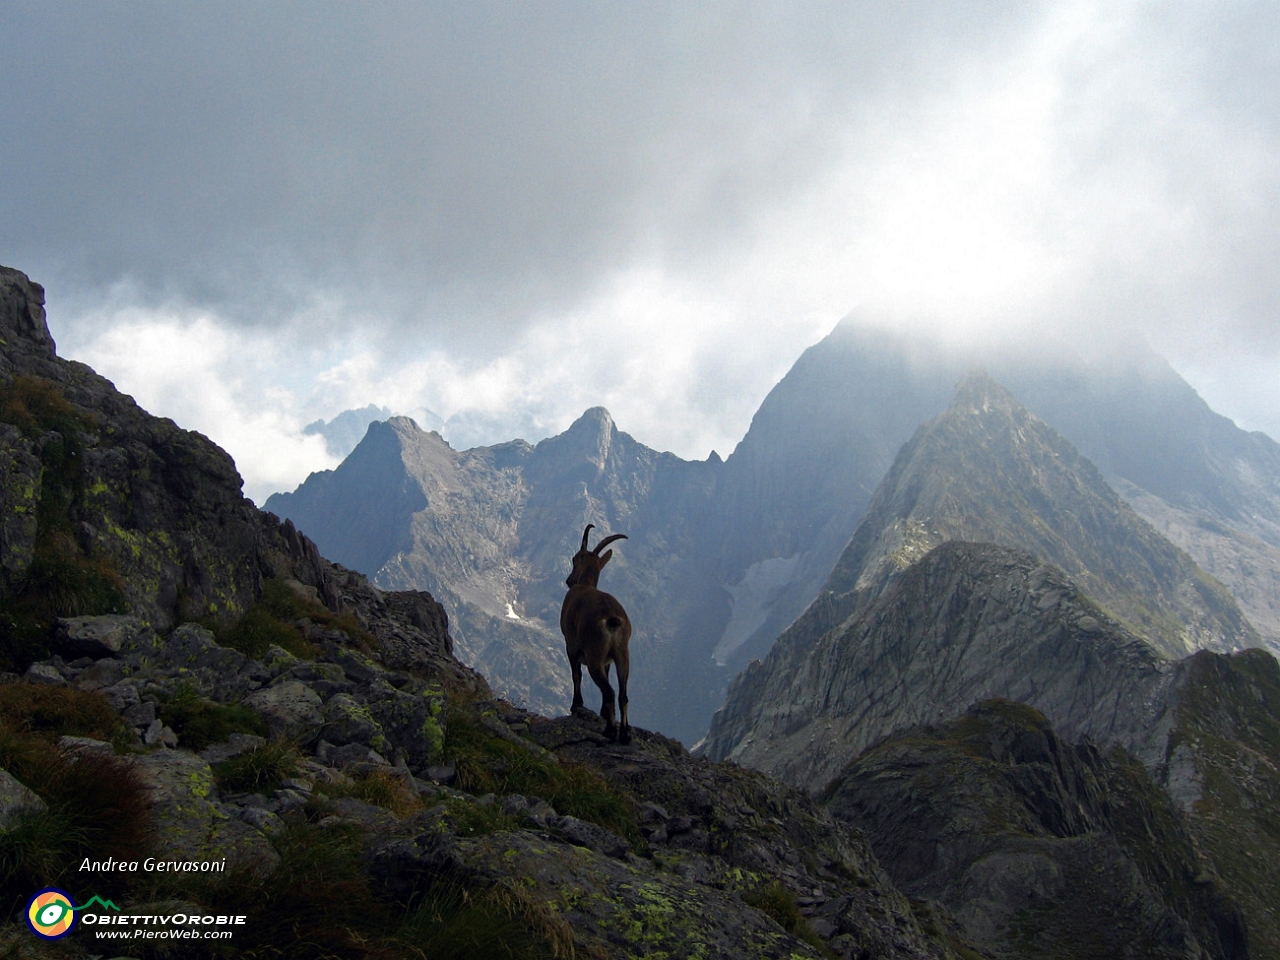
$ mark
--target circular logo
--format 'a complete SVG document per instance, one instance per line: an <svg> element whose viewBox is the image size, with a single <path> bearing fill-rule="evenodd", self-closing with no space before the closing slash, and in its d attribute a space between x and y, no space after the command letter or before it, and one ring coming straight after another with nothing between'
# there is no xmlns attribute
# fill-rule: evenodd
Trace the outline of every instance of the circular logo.
<svg viewBox="0 0 1280 960"><path fill-rule="evenodd" d="M47 888L35 894L28 903L27 917L30 927L37 935L47 939L58 939L68 934L73 928L77 920L74 910L74 904L69 895L55 888Z"/></svg>

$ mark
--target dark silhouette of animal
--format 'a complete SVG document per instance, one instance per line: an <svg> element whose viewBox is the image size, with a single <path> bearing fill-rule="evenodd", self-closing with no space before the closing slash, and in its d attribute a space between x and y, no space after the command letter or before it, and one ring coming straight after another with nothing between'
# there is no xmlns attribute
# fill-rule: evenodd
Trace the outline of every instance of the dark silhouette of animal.
<svg viewBox="0 0 1280 960"><path fill-rule="evenodd" d="M600 551L615 540L626 539L626 535L616 534L604 538L592 551L587 548L588 536L594 525L588 524L583 534L581 546L572 559L572 570L567 579L568 592L563 602L560 621L573 678L573 700L571 710L575 714L585 709L581 690L582 668L584 663L603 697L600 713L605 722L605 734L610 740L625 744L630 742L627 687L629 672L629 644L631 624L625 610L615 597L598 589L599 574L614 552L608 549L602 556ZM609 681L609 664L615 665L619 690L617 700L621 725L615 725L614 715L615 695Z"/></svg>

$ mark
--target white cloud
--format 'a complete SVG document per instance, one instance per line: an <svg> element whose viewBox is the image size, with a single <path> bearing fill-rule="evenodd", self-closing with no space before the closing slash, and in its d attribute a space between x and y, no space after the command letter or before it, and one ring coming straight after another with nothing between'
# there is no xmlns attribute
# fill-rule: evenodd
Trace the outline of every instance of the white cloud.
<svg viewBox="0 0 1280 960"><path fill-rule="evenodd" d="M87 87L105 115L142 124L149 152L128 167L130 143L116 143L115 181L90 195L100 144L40 156L37 142L13 158L34 202L6 193L0 235L45 237L30 250L88 251L73 303L50 274L50 319L67 353L95 365L151 409L210 435L234 455L256 499L330 463L300 425L372 403L412 415L427 408L446 418L456 445L553 434L597 403L642 442L692 458L732 450L767 391L803 351L848 312L960 344L1009 345L1053 331L1090 342L1117 332L1146 336L1236 419L1272 430L1280 362L1280 276L1273 268L1280 237L1280 98L1272 81L1277 23L1266 5L1066 2L1002 6L859 5L856 13L777 18L761 8L726 31L712 8L592 21L592 44L564 32L567 7L513 26L483 14L453 16L460 46L419 61L414 37L439 25L425 14L406 23L404 36L363 18L280 33L274 14L227 28L235 40L288 35L287 60L252 66L264 98L241 100L239 81L220 87L219 23L192 75L165 61L187 83L208 81L208 126L166 127L171 104L137 100L156 83ZM394 35L384 74L317 74L306 45L332 33L355 69ZM41 136L75 138L86 128L62 91ZM87 282L133 269L147 273L146 287ZM65 83L92 76L95 33ZM61 163L79 192L64 195L51 178ZM342 94L318 117L316 92ZM202 166L179 163L198 147L209 152Z"/></svg>
<svg viewBox="0 0 1280 960"><path fill-rule="evenodd" d="M276 342L263 333L241 331L207 315L128 310L87 318L77 328L102 331L83 341L63 345L60 352L89 364L154 415L170 417L181 426L207 435L233 456L245 482L245 493L260 504L271 492L292 487L309 473L337 465L326 453L320 436L302 436L303 419L296 396L278 386L283 358Z"/></svg>

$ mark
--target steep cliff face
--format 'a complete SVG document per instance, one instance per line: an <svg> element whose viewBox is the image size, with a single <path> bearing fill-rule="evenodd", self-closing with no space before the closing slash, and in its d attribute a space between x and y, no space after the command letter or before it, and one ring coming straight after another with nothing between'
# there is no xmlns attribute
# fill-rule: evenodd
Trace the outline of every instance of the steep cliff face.
<svg viewBox="0 0 1280 960"><path fill-rule="evenodd" d="M925 349L906 351L896 337L845 323L804 353L763 401L742 441L724 463L708 518L706 563L730 595L733 615L714 639L713 656L734 671L766 653L776 637L813 599L851 536L898 451L919 424L944 410L957 376L941 355Z"/></svg>
<svg viewBox="0 0 1280 960"><path fill-rule="evenodd" d="M996 370L996 374L1021 400L1063 434L1107 475L1121 478L1173 506L1206 513L1228 527L1280 547L1280 444L1260 432L1247 432L1213 410L1163 359L1148 351L1136 352L1127 362L1094 366L1050 364Z"/></svg>
<svg viewBox="0 0 1280 960"><path fill-rule="evenodd" d="M1180 662L1160 726L1168 730L1164 762L1155 768L1156 775L1181 808L1216 874L1240 905L1247 921L1253 957L1280 956L1280 911L1271 892L1280 889L1280 664L1264 650L1252 650L1228 656L1202 652Z"/></svg>
<svg viewBox="0 0 1280 960"><path fill-rule="evenodd" d="M240 492L241 481L229 456L202 436L147 413L86 366L58 358L45 319L42 288L15 270L0 270L0 501L5 517L0 538L0 592L7 611L0 627L9 664L20 666L39 650L41 628L55 615L131 612L164 629L184 619L231 619L243 613L256 598L266 577L289 576L316 587L329 603L337 602L327 567L312 544L293 529L261 514Z"/></svg>

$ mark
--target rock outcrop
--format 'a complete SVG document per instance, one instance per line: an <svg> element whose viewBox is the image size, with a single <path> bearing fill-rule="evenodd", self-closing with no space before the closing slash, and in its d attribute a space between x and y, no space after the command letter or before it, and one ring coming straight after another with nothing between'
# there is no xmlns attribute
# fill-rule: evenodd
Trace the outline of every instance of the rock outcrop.
<svg viewBox="0 0 1280 960"><path fill-rule="evenodd" d="M0 531L0 600L22 607L22 597L55 585L62 596L59 613L133 613L162 630L187 619L236 617L252 604L267 577L289 576L316 588L329 604L335 602L328 567L314 547L291 526L261 513L241 492L241 480L230 457L207 438L150 415L87 366L58 358L45 318L43 288L7 267L0 274L0 506L5 511ZM30 618L47 621L49 611L14 610L6 643L11 664L22 665Z"/></svg>

